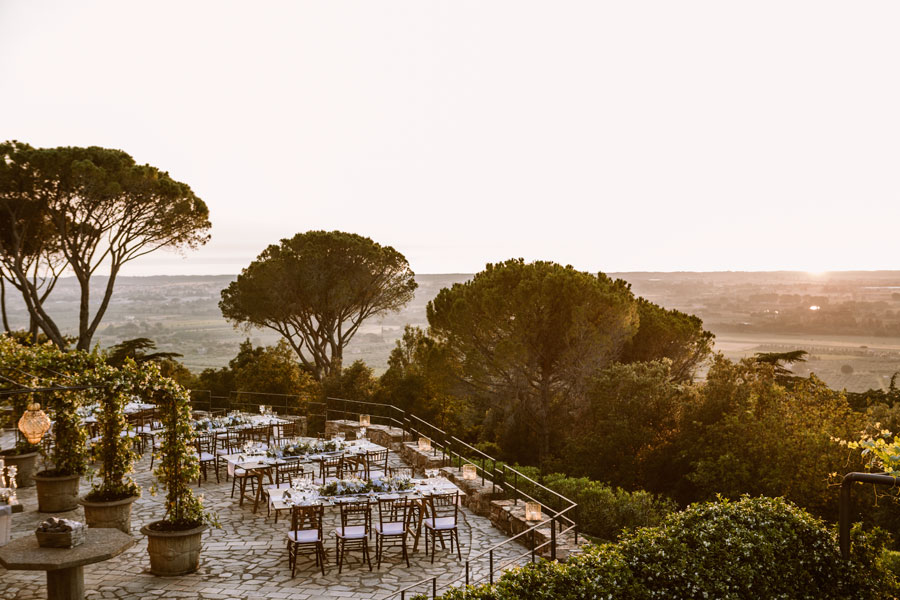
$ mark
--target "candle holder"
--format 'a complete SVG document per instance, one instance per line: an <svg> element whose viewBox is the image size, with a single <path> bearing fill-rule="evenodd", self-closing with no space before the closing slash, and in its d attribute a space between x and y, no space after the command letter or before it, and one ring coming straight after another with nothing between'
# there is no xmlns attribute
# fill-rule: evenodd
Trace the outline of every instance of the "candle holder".
<svg viewBox="0 0 900 600"><path fill-rule="evenodd" d="M424 437L420 437L418 440L418 449L423 452L430 451L432 447L430 438Z"/></svg>
<svg viewBox="0 0 900 600"><path fill-rule="evenodd" d="M477 470L476 465L469 463L462 465L462 475L464 480L473 480L477 479Z"/></svg>
<svg viewBox="0 0 900 600"><path fill-rule="evenodd" d="M525 521L540 521L542 518L541 504L537 502L525 502Z"/></svg>
<svg viewBox="0 0 900 600"><path fill-rule="evenodd" d="M359 425L362 427L366 427L370 426L371 422L371 420L370 415L366 414L361 414L359 417Z"/></svg>

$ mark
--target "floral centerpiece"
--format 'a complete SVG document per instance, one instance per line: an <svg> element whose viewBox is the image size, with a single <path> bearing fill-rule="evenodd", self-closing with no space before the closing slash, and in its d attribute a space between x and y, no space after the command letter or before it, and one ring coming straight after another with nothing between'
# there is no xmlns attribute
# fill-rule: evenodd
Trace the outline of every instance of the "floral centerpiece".
<svg viewBox="0 0 900 600"><path fill-rule="evenodd" d="M319 487L319 494L326 497L333 496L356 495L371 493L383 493L408 491L413 489L414 485L409 477L387 477L385 478L374 478L369 480L357 478L335 480Z"/></svg>

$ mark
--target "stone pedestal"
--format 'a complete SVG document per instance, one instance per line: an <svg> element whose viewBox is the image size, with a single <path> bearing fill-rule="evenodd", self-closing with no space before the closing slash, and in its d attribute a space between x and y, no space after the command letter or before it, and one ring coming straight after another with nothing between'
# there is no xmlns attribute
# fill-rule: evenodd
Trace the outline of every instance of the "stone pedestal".
<svg viewBox="0 0 900 600"><path fill-rule="evenodd" d="M419 450L417 442L405 442L400 447L400 455L403 461L411 467L416 475L422 475L426 469L438 469L444 466L448 461L446 457L434 449L426 451Z"/></svg>

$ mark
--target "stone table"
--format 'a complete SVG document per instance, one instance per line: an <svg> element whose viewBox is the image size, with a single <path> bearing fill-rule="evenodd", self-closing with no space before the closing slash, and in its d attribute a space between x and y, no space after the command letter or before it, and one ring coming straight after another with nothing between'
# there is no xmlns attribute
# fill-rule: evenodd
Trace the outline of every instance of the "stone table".
<svg viewBox="0 0 900 600"><path fill-rule="evenodd" d="M82 600L84 596L83 566L107 560L120 554L133 545L135 541L133 537L117 529L107 528L87 528L85 543L70 549L52 548L41 548L33 534L13 540L8 544L0 548L0 564L10 570L43 570L47 572L47 592L49 600Z"/></svg>

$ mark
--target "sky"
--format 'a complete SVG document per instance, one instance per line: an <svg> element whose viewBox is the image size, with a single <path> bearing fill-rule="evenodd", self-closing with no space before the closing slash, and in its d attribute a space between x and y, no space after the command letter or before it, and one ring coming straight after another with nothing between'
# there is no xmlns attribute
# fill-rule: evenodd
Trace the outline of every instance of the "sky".
<svg viewBox="0 0 900 600"><path fill-rule="evenodd" d="M127 2L0 0L0 137L41 147L94 145L118 148L188 184L210 207L213 238L204 248L183 254L156 252L125 267L123 275L238 273L268 245L300 232L319 229L358 232L404 253L416 273L470 273L511 257L550 260L591 271L786 270L899 269L897 224L900 217L900 3L893 1L614 2L442 1Z"/></svg>

